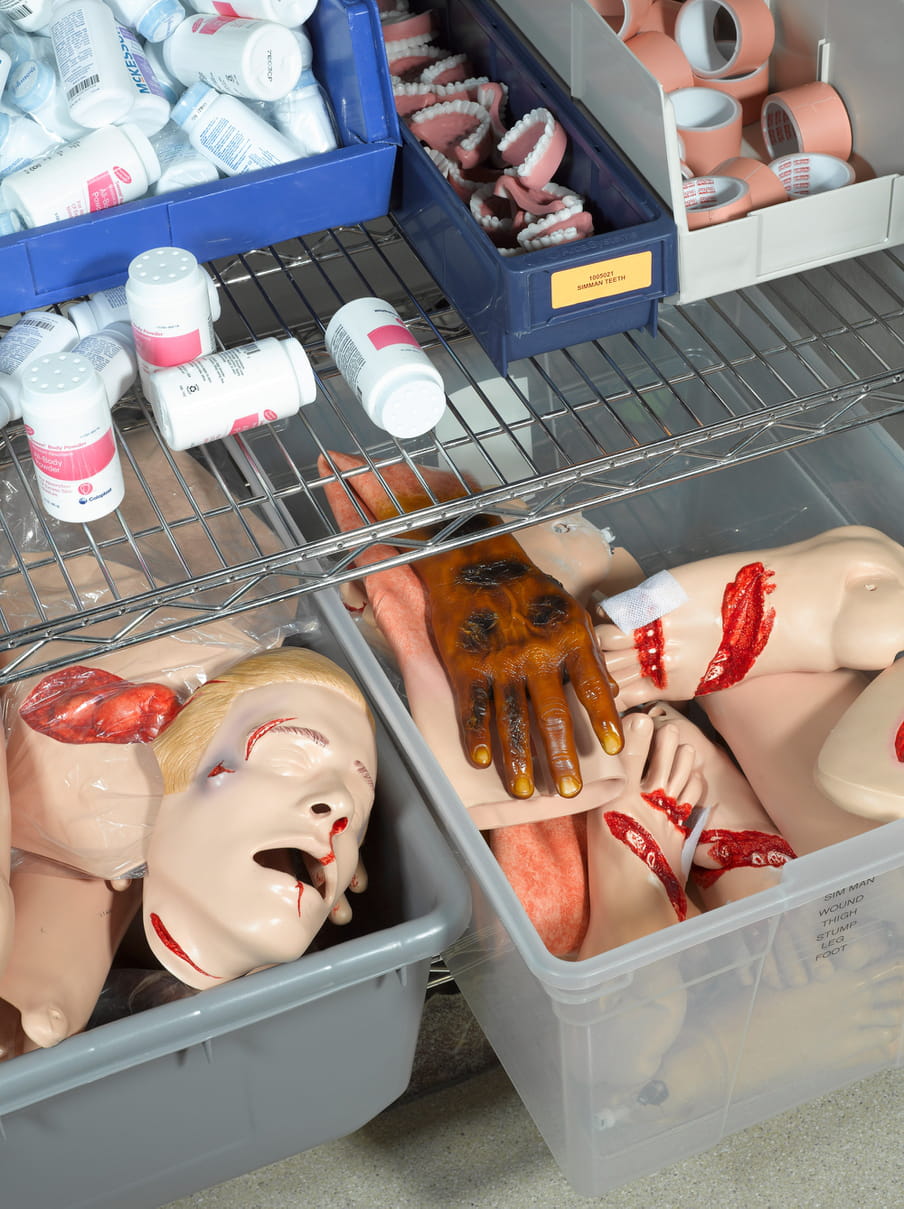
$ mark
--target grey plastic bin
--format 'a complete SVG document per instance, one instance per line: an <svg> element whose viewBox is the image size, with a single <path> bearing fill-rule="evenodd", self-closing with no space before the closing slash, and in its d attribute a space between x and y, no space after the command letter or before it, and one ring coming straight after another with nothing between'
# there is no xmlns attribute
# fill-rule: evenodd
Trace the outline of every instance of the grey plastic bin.
<svg viewBox="0 0 904 1209"><path fill-rule="evenodd" d="M333 946L187 999L95 1028L55 1046L0 1064L0 1200L6 1209L148 1209L357 1130L398 1097L408 1085L431 959L463 932L471 912L468 887L378 715L379 770L376 801L363 852L370 882L366 895L351 897L355 917ZM303 607L312 614L303 641L349 667L337 648L325 592Z"/></svg>

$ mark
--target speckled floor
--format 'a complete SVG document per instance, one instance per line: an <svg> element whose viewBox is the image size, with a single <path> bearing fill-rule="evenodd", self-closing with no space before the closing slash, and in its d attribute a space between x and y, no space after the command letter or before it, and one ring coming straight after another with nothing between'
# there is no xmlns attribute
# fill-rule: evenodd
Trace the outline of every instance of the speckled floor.
<svg viewBox="0 0 904 1209"><path fill-rule="evenodd" d="M307 1209L318 1204L334 1209L437 1209L472 1206L476 1209L567 1209L593 1204L603 1209L884 1209L904 1209L904 1159L900 1142L904 1128L904 1070L883 1072L728 1138L717 1147L592 1200L578 1195L564 1179L525 1109L457 995L429 1000L412 1085L405 1097L356 1133L173 1203L168 1209Z"/></svg>

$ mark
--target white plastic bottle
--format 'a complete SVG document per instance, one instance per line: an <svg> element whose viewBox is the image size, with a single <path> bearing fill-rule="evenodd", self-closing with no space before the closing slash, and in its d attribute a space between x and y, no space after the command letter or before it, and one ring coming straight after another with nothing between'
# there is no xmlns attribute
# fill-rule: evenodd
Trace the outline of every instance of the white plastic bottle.
<svg viewBox="0 0 904 1209"><path fill-rule="evenodd" d="M5 94L19 110L30 116L51 134L64 141L79 137L88 129L73 120L58 78L53 68L48 64L35 59L21 61L11 72Z"/></svg>
<svg viewBox="0 0 904 1209"><path fill-rule="evenodd" d="M126 288L125 284L94 292L82 301L71 303L66 310L66 316L75 326L79 340L91 334L122 322L131 324L131 316ZM210 310L213 322L219 318L221 311L220 297L213 280L205 272Z"/></svg>
<svg viewBox="0 0 904 1209"><path fill-rule="evenodd" d="M135 98L135 90L120 48L117 22L111 9L101 0L65 0L55 9L49 30L58 69L72 117L83 126L94 128L125 120Z"/></svg>
<svg viewBox="0 0 904 1209"><path fill-rule="evenodd" d="M33 310L24 313L0 340L0 425L21 416L21 377L26 368L39 358L57 352L70 351L78 341L78 331L69 319L53 311Z"/></svg>
<svg viewBox="0 0 904 1209"><path fill-rule="evenodd" d="M174 77L167 67L163 57L162 44L145 41L143 48L144 56L152 70L158 85L172 107L184 91L184 85Z"/></svg>
<svg viewBox="0 0 904 1209"><path fill-rule="evenodd" d="M53 64L55 63L52 45L48 37L32 35L21 31L16 30L3 33L0 37L0 47L10 56L13 66L27 59L34 58Z"/></svg>
<svg viewBox="0 0 904 1209"><path fill-rule="evenodd" d="M83 137L58 147L50 154L5 178L0 191L8 208L17 210L26 226L34 227L107 208L143 196L159 174L159 164L147 138L135 125L125 124L88 131Z"/></svg>
<svg viewBox="0 0 904 1209"><path fill-rule="evenodd" d="M133 102L127 114L127 121L136 126L149 137L160 131L170 118L171 104L156 77L152 67L144 53L143 46L133 32L127 27L117 24L120 46L126 67L132 81L134 93Z"/></svg>
<svg viewBox="0 0 904 1209"><path fill-rule="evenodd" d="M117 322L97 332L87 335L78 341L73 351L87 358L100 376L108 403L111 408L119 402L137 378L137 359L131 325L127 322Z"/></svg>
<svg viewBox="0 0 904 1209"><path fill-rule="evenodd" d="M317 391L316 380L306 354L297 339L270 337L202 357L188 364L161 371L155 375L153 407L155 418L167 444L174 450L182 450L290 416L315 399Z"/></svg>
<svg viewBox="0 0 904 1209"><path fill-rule="evenodd" d="M289 29L276 22L200 14L186 19L163 45L162 54L170 72L187 87L201 81L223 93L244 98L271 101L283 96L296 85L302 70L302 53L298 42Z"/></svg>
<svg viewBox="0 0 904 1209"><path fill-rule="evenodd" d="M393 307L380 298L366 297L345 304L332 317L325 334L326 346L339 371L375 424L400 439L424 434L436 425L445 410L446 400L442 377Z"/></svg>
<svg viewBox="0 0 904 1209"><path fill-rule="evenodd" d="M172 111L172 119L182 126L193 146L212 161L228 177L298 159L298 150L286 137L236 97L220 93L206 84L198 83L188 88Z"/></svg>
<svg viewBox="0 0 904 1209"><path fill-rule="evenodd" d="M305 23L312 14L317 4L317 0L190 0L191 9L200 13L215 13L220 15L274 21L289 27L296 27Z"/></svg>
<svg viewBox="0 0 904 1209"><path fill-rule="evenodd" d="M0 237L11 234L17 233L24 229L20 216L14 210L0 210Z"/></svg>
<svg viewBox="0 0 904 1209"><path fill-rule="evenodd" d="M49 24L53 14L54 0L0 0L0 12L13 22L21 29L30 32L43 29Z"/></svg>
<svg viewBox="0 0 904 1209"><path fill-rule="evenodd" d="M47 131L29 116L0 113L0 177L6 178L12 174L38 161L60 146L59 139ZM6 208L13 208L11 202L5 201Z"/></svg>
<svg viewBox="0 0 904 1209"><path fill-rule="evenodd" d="M42 356L25 369L22 386L22 416L34 464L39 493L46 511L57 519L76 523L93 521L118 508L124 494L123 477L109 407L101 378L88 359L71 351Z"/></svg>
<svg viewBox="0 0 904 1209"><path fill-rule="evenodd" d="M220 171L214 162L196 150L181 127L171 121L150 139L161 166L160 175L152 190L155 195L211 182L220 178Z"/></svg>
<svg viewBox="0 0 904 1209"><path fill-rule="evenodd" d="M11 71L13 67L12 57L9 52L0 47L0 97L2 97L4 91Z"/></svg>
<svg viewBox="0 0 904 1209"><path fill-rule="evenodd" d="M152 380L160 369L181 365L213 351L215 346L209 289L210 278L189 250L173 247L161 247L146 251L133 259L129 266L126 289L131 323L135 339L141 385L147 398L153 402Z"/></svg>
<svg viewBox="0 0 904 1209"><path fill-rule="evenodd" d="M300 156L305 157L336 149L339 145L336 125L331 109L320 85L310 70L304 70L297 86L287 94L270 105L270 119L275 127L294 143Z"/></svg>
<svg viewBox="0 0 904 1209"><path fill-rule="evenodd" d="M186 16L186 12L179 0L106 0L119 23L135 31L142 39L154 43L161 42L171 35Z"/></svg>
<svg viewBox="0 0 904 1209"><path fill-rule="evenodd" d="M75 326L79 340L112 324L120 322L130 322L130 317L125 284L96 292L84 300L70 304L66 312L67 317Z"/></svg>

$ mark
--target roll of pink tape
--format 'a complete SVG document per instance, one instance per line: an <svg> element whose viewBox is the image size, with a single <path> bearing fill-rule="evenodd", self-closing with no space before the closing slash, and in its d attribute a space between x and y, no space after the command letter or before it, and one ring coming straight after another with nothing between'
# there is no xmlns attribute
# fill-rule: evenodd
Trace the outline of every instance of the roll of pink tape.
<svg viewBox="0 0 904 1209"><path fill-rule="evenodd" d="M854 182L855 176L853 167L843 159L823 153L799 153L782 156L772 161L769 166L776 175L792 199L806 197L844 187Z"/></svg>
<svg viewBox="0 0 904 1209"><path fill-rule="evenodd" d="M749 188L746 183L731 177L706 176L693 178L684 182L683 192L688 228L692 230L714 225L744 216L751 208Z"/></svg>
<svg viewBox="0 0 904 1209"><path fill-rule="evenodd" d="M768 165L753 157L747 156L736 156L718 165L713 171L713 176L729 176L747 183L750 194L752 210L758 209L789 200L789 195L780 180Z"/></svg>
<svg viewBox="0 0 904 1209"><path fill-rule="evenodd" d="M653 0L640 28L640 32L649 31L655 31L664 33L673 38L678 14L682 6L680 0Z"/></svg>
<svg viewBox="0 0 904 1209"><path fill-rule="evenodd" d="M641 32L626 42L627 46L650 73L656 78L666 93L693 85L693 72L686 56L676 42L665 34L654 31Z"/></svg>
<svg viewBox="0 0 904 1209"><path fill-rule="evenodd" d="M686 0L676 19L675 37L691 64L695 75L707 78L743 75L756 69L766 62L773 48L775 37L774 21L766 0Z"/></svg>
<svg viewBox="0 0 904 1209"><path fill-rule="evenodd" d="M845 105L837 91L829 84L820 81L806 84L772 93L764 101L761 114L761 128L768 155L773 158L800 152L820 152L846 160L852 152L852 132L850 119Z"/></svg>
<svg viewBox="0 0 904 1209"><path fill-rule="evenodd" d="M726 93L740 102L742 111L742 124L746 126L751 123L759 122L763 103L769 91L769 68L767 62L745 75L712 78L694 76L694 83L698 86L708 87Z"/></svg>
<svg viewBox="0 0 904 1209"><path fill-rule="evenodd" d="M652 0L588 0L590 6L604 18L620 39L626 41L640 31L650 8Z"/></svg>
<svg viewBox="0 0 904 1209"><path fill-rule="evenodd" d="M740 102L731 97L708 88L692 87L675 90L670 94L678 134L684 145L684 159L697 177L710 173L717 164L739 153L742 139L742 123Z"/></svg>

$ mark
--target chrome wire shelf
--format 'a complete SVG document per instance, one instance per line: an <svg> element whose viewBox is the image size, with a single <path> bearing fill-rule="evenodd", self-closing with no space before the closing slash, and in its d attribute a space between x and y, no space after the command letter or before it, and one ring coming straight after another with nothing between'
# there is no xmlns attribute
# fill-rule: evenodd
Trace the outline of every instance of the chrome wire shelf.
<svg viewBox="0 0 904 1209"><path fill-rule="evenodd" d="M658 334L626 333L516 362L501 378L389 218L359 227L337 229L210 264L223 303L216 334L224 347L265 335L295 335L307 350L320 382L317 400L290 420L256 429L190 454L172 454L159 437L141 394L130 395L113 412L127 476L127 497L117 513L87 527L52 523L40 507L22 426L8 426L0 443L0 640L6 680L35 674L64 663L357 577L356 559L367 551L387 567L474 540L469 521L491 513L508 532L802 444L904 411L904 255L887 251L682 307L662 306ZM450 406L438 429L424 437L399 442L370 423L325 352L324 325L343 302L369 293L394 303L443 374ZM398 465L419 473L429 503L407 516L390 490L398 514L374 523L357 503L353 478L365 470L385 478ZM338 482L361 522L350 532L340 532L326 499L326 487ZM440 501L420 472L428 466L453 472L461 498ZM334 451L360 459L362 469L340 475L331 456Z"/></svg>

